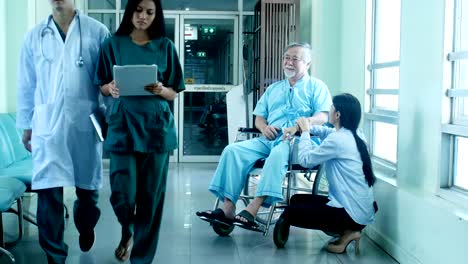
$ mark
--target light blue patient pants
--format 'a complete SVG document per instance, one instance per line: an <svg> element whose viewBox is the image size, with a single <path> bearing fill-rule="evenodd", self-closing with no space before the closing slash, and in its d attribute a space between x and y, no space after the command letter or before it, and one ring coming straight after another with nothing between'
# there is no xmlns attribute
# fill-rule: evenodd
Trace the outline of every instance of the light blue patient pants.
<svg viewBox="0 0 468 264"><path fill-rule="evenodd" d="M267 207L276 202L283 200L282 189L282 182L287 170L289 155L290 145L289 141L282 141L279 135L277 140L270 141L263 137L255 138L250 140L234 143L229 145L224 149L210 186L209 190L222 201L226 198L230 200L235 204L238 199L246 181L248 174L252 169L256 161L263 158L266 158L262 172L262 176L257 186L256 196L267 196L262 206Z"/></svg>

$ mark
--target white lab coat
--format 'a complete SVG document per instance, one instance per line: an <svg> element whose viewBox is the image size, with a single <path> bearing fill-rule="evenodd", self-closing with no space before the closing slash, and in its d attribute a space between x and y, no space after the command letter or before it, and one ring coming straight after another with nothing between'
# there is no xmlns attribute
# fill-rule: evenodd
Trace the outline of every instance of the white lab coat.
<svg viewBox="0 0 468 264"><path fill-rule="evenodd" d="M87 16L81 14L77 11L67 33L65 43L52 19L48 24L48 18L27 33L21 52L18 75L17 127L23 129L32 128L32 137L31 142L32 148L33 170L32 189L40 189L57 187L72 186L90 190L96 190L102 186L102 146L97 137L90 119L89 115L98 109L99 88L93 84L96 65L101 42L110 34L107 28L99 22ZM81 24L82 52L84 64L81 68L76 65L80 52L80 26ZM50 30L41 38L47 23L54 33L50 35Z"/></svg>

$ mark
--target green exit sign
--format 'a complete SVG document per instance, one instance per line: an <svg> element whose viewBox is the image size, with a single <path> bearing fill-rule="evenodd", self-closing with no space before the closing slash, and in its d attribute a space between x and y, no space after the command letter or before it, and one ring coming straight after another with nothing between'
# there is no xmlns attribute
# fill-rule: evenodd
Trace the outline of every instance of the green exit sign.
<svg viewBox="0 0 468 264"><path fill-rule="evenodd" d="M216 33L216 27L214 26L202 26L201 29L201 33L205 35L215 35Z"/></svg>
<svg viewBox="0 0 468 264"><path fill-rule="evenodd" d="M205 58L207 54L205 53L207 52L201 51L200 51L196 53L196 56L201 58Z"/></svg>

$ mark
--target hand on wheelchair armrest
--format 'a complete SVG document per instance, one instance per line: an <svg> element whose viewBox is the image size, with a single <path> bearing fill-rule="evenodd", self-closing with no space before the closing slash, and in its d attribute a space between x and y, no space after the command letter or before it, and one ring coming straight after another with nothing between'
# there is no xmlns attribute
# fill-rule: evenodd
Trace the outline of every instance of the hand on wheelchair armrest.
<svg viewBox="0 0 468 264"><path fill-rule="evenodd" d="M242 128L242 127L238 129L238 135L242 134L246 135L250 138L255 137L262 135L267 139L270 140L274 140L277 138L278 134L281 129L278 127L267 125L261 130L256 128Z"/></svg>
<svg viewBox="0 0 468 264"><path fill-rule="evenodd" d="M261 134L261 131L256 128L249 128L243 127L239 127L238 130L239 133L248 133L257 134ZM296 131L294 135L296 136L300 136L301 134L301 132L300 131ZM313 136L315 136L311 133L310 135Z"/></svg>
<svg viewBox="0 0 468 264"><path fill-rule="evenodd" d="M294 135L292 136L300 137L302 133L302 129L301 131L296 125L295 127L291 127L287 128L284 129L283 140L290 140L292 138L291 134L294 133ZM311 137L315 137L316 136L309 131L309 133Z"/></svg>

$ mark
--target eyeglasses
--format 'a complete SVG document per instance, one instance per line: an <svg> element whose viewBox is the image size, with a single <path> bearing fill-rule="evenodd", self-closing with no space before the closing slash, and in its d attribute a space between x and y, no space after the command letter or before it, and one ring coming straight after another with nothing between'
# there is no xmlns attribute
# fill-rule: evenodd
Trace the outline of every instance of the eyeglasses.
<svg viewBox="0 0 468 264"><path fill-rule="evenodd" d="M283 55L283 60L286 61L290 61L294 63L296 63L303 60L301 59L303 58L295 57L297 56L292 56L292 57L288 55Z"/></svg>

